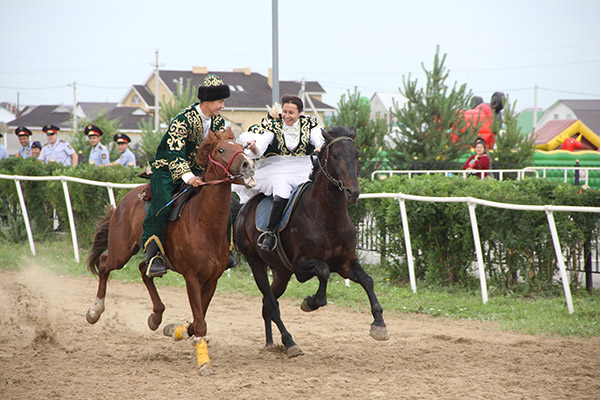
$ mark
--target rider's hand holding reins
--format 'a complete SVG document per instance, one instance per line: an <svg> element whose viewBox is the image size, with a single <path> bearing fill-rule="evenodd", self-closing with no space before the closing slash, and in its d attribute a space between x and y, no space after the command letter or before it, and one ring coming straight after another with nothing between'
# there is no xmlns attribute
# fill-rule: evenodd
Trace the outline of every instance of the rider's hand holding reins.
<svg viewBox="0 0 601 401"><path fill-rule="evenodd" d="M193 187L197 187L201 185L203 183L200 177L196 176L192 178L191 178L187 183Z"/></svg>

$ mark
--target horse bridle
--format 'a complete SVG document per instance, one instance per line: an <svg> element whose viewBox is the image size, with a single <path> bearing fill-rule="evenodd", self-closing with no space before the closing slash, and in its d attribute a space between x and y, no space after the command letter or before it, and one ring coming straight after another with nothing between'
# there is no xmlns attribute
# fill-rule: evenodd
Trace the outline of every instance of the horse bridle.
<svg viewBox="0 0 601 401"><path fill-rule="evenodd" d="M210 152L208 156L212 166L215 174L219 174L218 173L216 166L220 167L226 174L226 178L218 180L214 180L205 182L203 181L200 185L212 185L226 182L230 182L237 178L242 177L242 174L234 175L229 171L235 157L240 154L245 152L242 150L238 150L233 154L228 163L226 167L221 163L213 159Z"/></svg>
<svg viewBox="0 0 601 401"><path fill-rule="evenodd" d="M316 156L313 162L315 165L315 160L319 167L320 171L322 171L328 180L333 184L338 187L341 192L348 189L341 180L335 178L328 172L327 167L328 160L330 147L337 142L345 140L349 140L353 142L355 141L349 137L338 137L330 141L326 147L325 151L325 155L324 159L325 159L323 166L322 165L320 159ZM315 157L312 153L311 158Z"/></svg>

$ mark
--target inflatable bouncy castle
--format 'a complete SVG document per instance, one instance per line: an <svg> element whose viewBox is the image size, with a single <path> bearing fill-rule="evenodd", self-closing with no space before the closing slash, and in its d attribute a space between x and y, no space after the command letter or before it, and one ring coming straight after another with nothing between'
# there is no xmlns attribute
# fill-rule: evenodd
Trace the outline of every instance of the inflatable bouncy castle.
<svg viewBox="0 0 601 401"><path fill-rule="evenodd" d="M490 104L485 103L481 97L477 96L472 99L471 109L463 111L461 114L468 127L473 127L480 124L480 128L476 135L484 139L488 149L494 149L496 132L494 132L494 127L500 127L502 118L501 111L503 109L504 95L502 92L496 92L492 95ZM458 139L457 135L453 135L453 143ZM464 128L461 133L465 132Z"/></svg>

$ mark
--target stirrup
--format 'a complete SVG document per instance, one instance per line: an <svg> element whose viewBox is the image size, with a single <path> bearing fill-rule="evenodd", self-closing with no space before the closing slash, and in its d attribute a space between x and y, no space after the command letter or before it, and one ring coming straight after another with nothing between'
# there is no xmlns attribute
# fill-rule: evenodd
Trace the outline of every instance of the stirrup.
<svg viewBox="0 0 601 401"><path fill-rule="evenodd" d="M267 231L262 233L261 233L257 239L257 244L260 248L264 250L268 250L269 252L273 252L276 248L278 243L277 236L272 232ZM272 237L274 240L274 245L270 248L272 249L263 249L263 244L265 240L267 240L268 237Z"/></svg>
<svg viewBox="0 0 601 401"><path fill-rule="evenodd" d="M165 274L167 273L167 269L164 265L164 259L158 254L151 258L147 265L146 275L152 278L157 277L161 277ZM154 261L155 263L155 259L159 259L163 263L161 264L163 268L163 269L156 272L151 272L151 266L152 268Z"/></svg>

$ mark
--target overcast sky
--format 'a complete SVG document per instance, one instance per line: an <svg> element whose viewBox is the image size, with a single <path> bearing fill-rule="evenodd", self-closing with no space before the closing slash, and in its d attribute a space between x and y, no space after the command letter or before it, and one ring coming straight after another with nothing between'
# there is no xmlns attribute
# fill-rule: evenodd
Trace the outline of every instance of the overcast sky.
<svg viewBox="0 0 601 401"><path fill-rule="evenodd" d="M318 80L326 90L325 102L335 107L343 93L357 86L362 95L369 98L376 92L397 92L402 85L402 76L410 73L425 84L421 63L431 68L437 44L447 56L446 65L450 71L448 83L466 83L469 89L489 103L492 92L503 91L517 102L517 111L534 105L534 85L538 86L536 106L546 108L559 99L598 99L600 86L600 0L509 0L499 1L479 0L307 0L297 1L279 0L279 52L280 80ZM77 82L77 100L119 102L132 84L143 84L152 72L157 48L161 69L191 70L192 66L207 66L210 71L228 71L243 66L265 75L272 64L271 21L272 0L167 1L137 0L66 1L0 0L0 100L26 105L49 104L73 104L72 82Z"/></svg>

